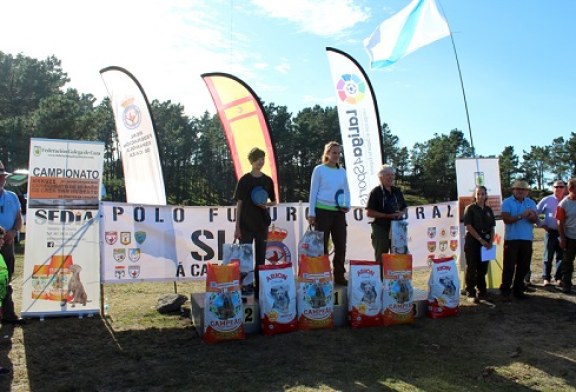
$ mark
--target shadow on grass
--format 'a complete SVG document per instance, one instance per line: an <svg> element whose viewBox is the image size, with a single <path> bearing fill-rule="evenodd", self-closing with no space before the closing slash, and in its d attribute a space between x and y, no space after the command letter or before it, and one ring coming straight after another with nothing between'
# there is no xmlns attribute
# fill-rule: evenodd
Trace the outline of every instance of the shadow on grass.
<svg viewBox="0 0 576 392"><path fill-rule="evenodd" d="M363 391L402 390L484 391L505 390L567 390L576 385L576 349L573 343L576 306L572 300L557 294L558 298L538 297L527 301L498 304L493 310L485 306L462 306L460 316L441 320L418 319L414 325L352 330L348 328L299 332L271 337L251 335L245 340L209 346L203 343L188 319L183 319L176 328L133 330L117 332L100 318L70 318L48 319L43 322L33 320L24 327L24 340L30 391L280 391L288 389L299 391L319 390ZM8 391L6 381L0 379L0 389Z"/></svg>

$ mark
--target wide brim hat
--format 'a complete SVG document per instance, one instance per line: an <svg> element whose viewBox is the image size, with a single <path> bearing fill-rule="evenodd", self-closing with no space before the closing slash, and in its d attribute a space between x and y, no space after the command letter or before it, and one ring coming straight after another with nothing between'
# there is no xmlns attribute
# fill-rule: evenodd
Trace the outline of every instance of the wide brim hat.
<svg viewBox="0 0 576 392"><path fill-rule="evenodd" d="M530 188L528 183L524 180L514 180L514 181L511 186L511 189L518 189L529 190Z"/></svg>

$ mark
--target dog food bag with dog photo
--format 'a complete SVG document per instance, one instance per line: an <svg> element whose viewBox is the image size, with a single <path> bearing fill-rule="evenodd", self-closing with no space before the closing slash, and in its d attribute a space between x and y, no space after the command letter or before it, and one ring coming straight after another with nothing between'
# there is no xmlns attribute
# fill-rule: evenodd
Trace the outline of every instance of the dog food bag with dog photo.
<svg viewBox="0 0 576 392"><path fill-rule="evenodd" d="M243 322L244 316L243 307L239 282L240 278L239 266L237 262L233 262L227 265L207 264L206 291L205 297L204 320L204 329L203 340L208 343L215 343L228 340L236 340L245 338L245 334Z"/></svg>
<svg viewBox="0 0 576 392"><path fill-rule="evenodd" d="M383 281L383 309L382 324L386 326L398 324L406 324L414 322L413 292L412 283L412 255L408 254L382 254Z"/></svg>
<svg viewBox="0 0 576 392"><path fill-rule="evenodd" d="M298 257L303 256L318 257L324 255L324 232L320 231L313 230L312 227L309 227L300 240L298 246Z"/></svg>
<svg viewBox="0 0 576 392"><path fill-rule="evenodd" d="M429 280L429 285L428 306L427 315L432 318L440 318L450 316L458 315L459 295L459 281L456 263L452 256L447 258L431 259L432 268Z"/></svg>
<svg viewBox="0 0 576 392"><path fill-rule="evenodd" d="M382 299L382 283L380 279L380 266L375 261L364 261L350 260L350 266L348 288L348 317L351 328L361 328L381 325Z"/></svg>
<svg viewBox="0 0 576 392"><path fill-rule="evenodd" d="M261 323L262 332L266 335L271 335L296 331L298 328L298 316L296 308L296 286L292 263L284 263L286 264L265 265L259 267L259 280L260 284L259 293L259 299Z"/></svg>
<svg viewBox="0 0 576 392"><path fill-rule="evenodd" d="M252 295L254 291L254 269L253 246L252 244L245 244L233 243L231 244L223 244L223 264L226 265L232 262L238 262L240 271L240 283L242 295Z"/></svg>
<svg viewBox="0 0 576 392"><path fill-rule="evenodd" d="M334 302L333 285L330 262L327 254L319 257L310 257L302 255L298 276L298 288L297 292L298 304L298 319L299 329L304 330L327 328L331 328L334 326L333 315Z"/></svg>

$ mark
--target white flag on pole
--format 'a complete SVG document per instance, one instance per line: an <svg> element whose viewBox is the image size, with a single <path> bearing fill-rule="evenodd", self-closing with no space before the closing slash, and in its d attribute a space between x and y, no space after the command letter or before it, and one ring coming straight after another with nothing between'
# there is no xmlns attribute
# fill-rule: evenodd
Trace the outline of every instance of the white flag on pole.
<svg viewBox="0 0 576 392"><path fill-rule="evenodd" d="M450 35L449 26L438 10L434 0L413 0L410 4L399 12L383 22L364 42L365 47L371 59L371 69L383 68L392 64L414 51L435 41Z"/></svg>

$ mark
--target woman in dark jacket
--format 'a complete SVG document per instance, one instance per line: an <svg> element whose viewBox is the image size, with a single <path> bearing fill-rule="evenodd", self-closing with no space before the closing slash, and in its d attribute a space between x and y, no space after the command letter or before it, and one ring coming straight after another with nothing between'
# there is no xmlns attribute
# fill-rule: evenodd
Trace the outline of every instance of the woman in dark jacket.
<svg viewBox="0 0 576 392"><path fill-rule="evenodd" d="M482 246L490 250L494 237L495 219L492 209L486 204L487 198L487 191L485 186L476 186L474 194L474 202L466 207L464 213L464 222L467 232L465 238L464 250L466 258L465 281L465 291L469 302L477 303L479 299L485 299L487 295L486 282L485 278L488 268L489 262L482 260L481 252Z"/></svg>

